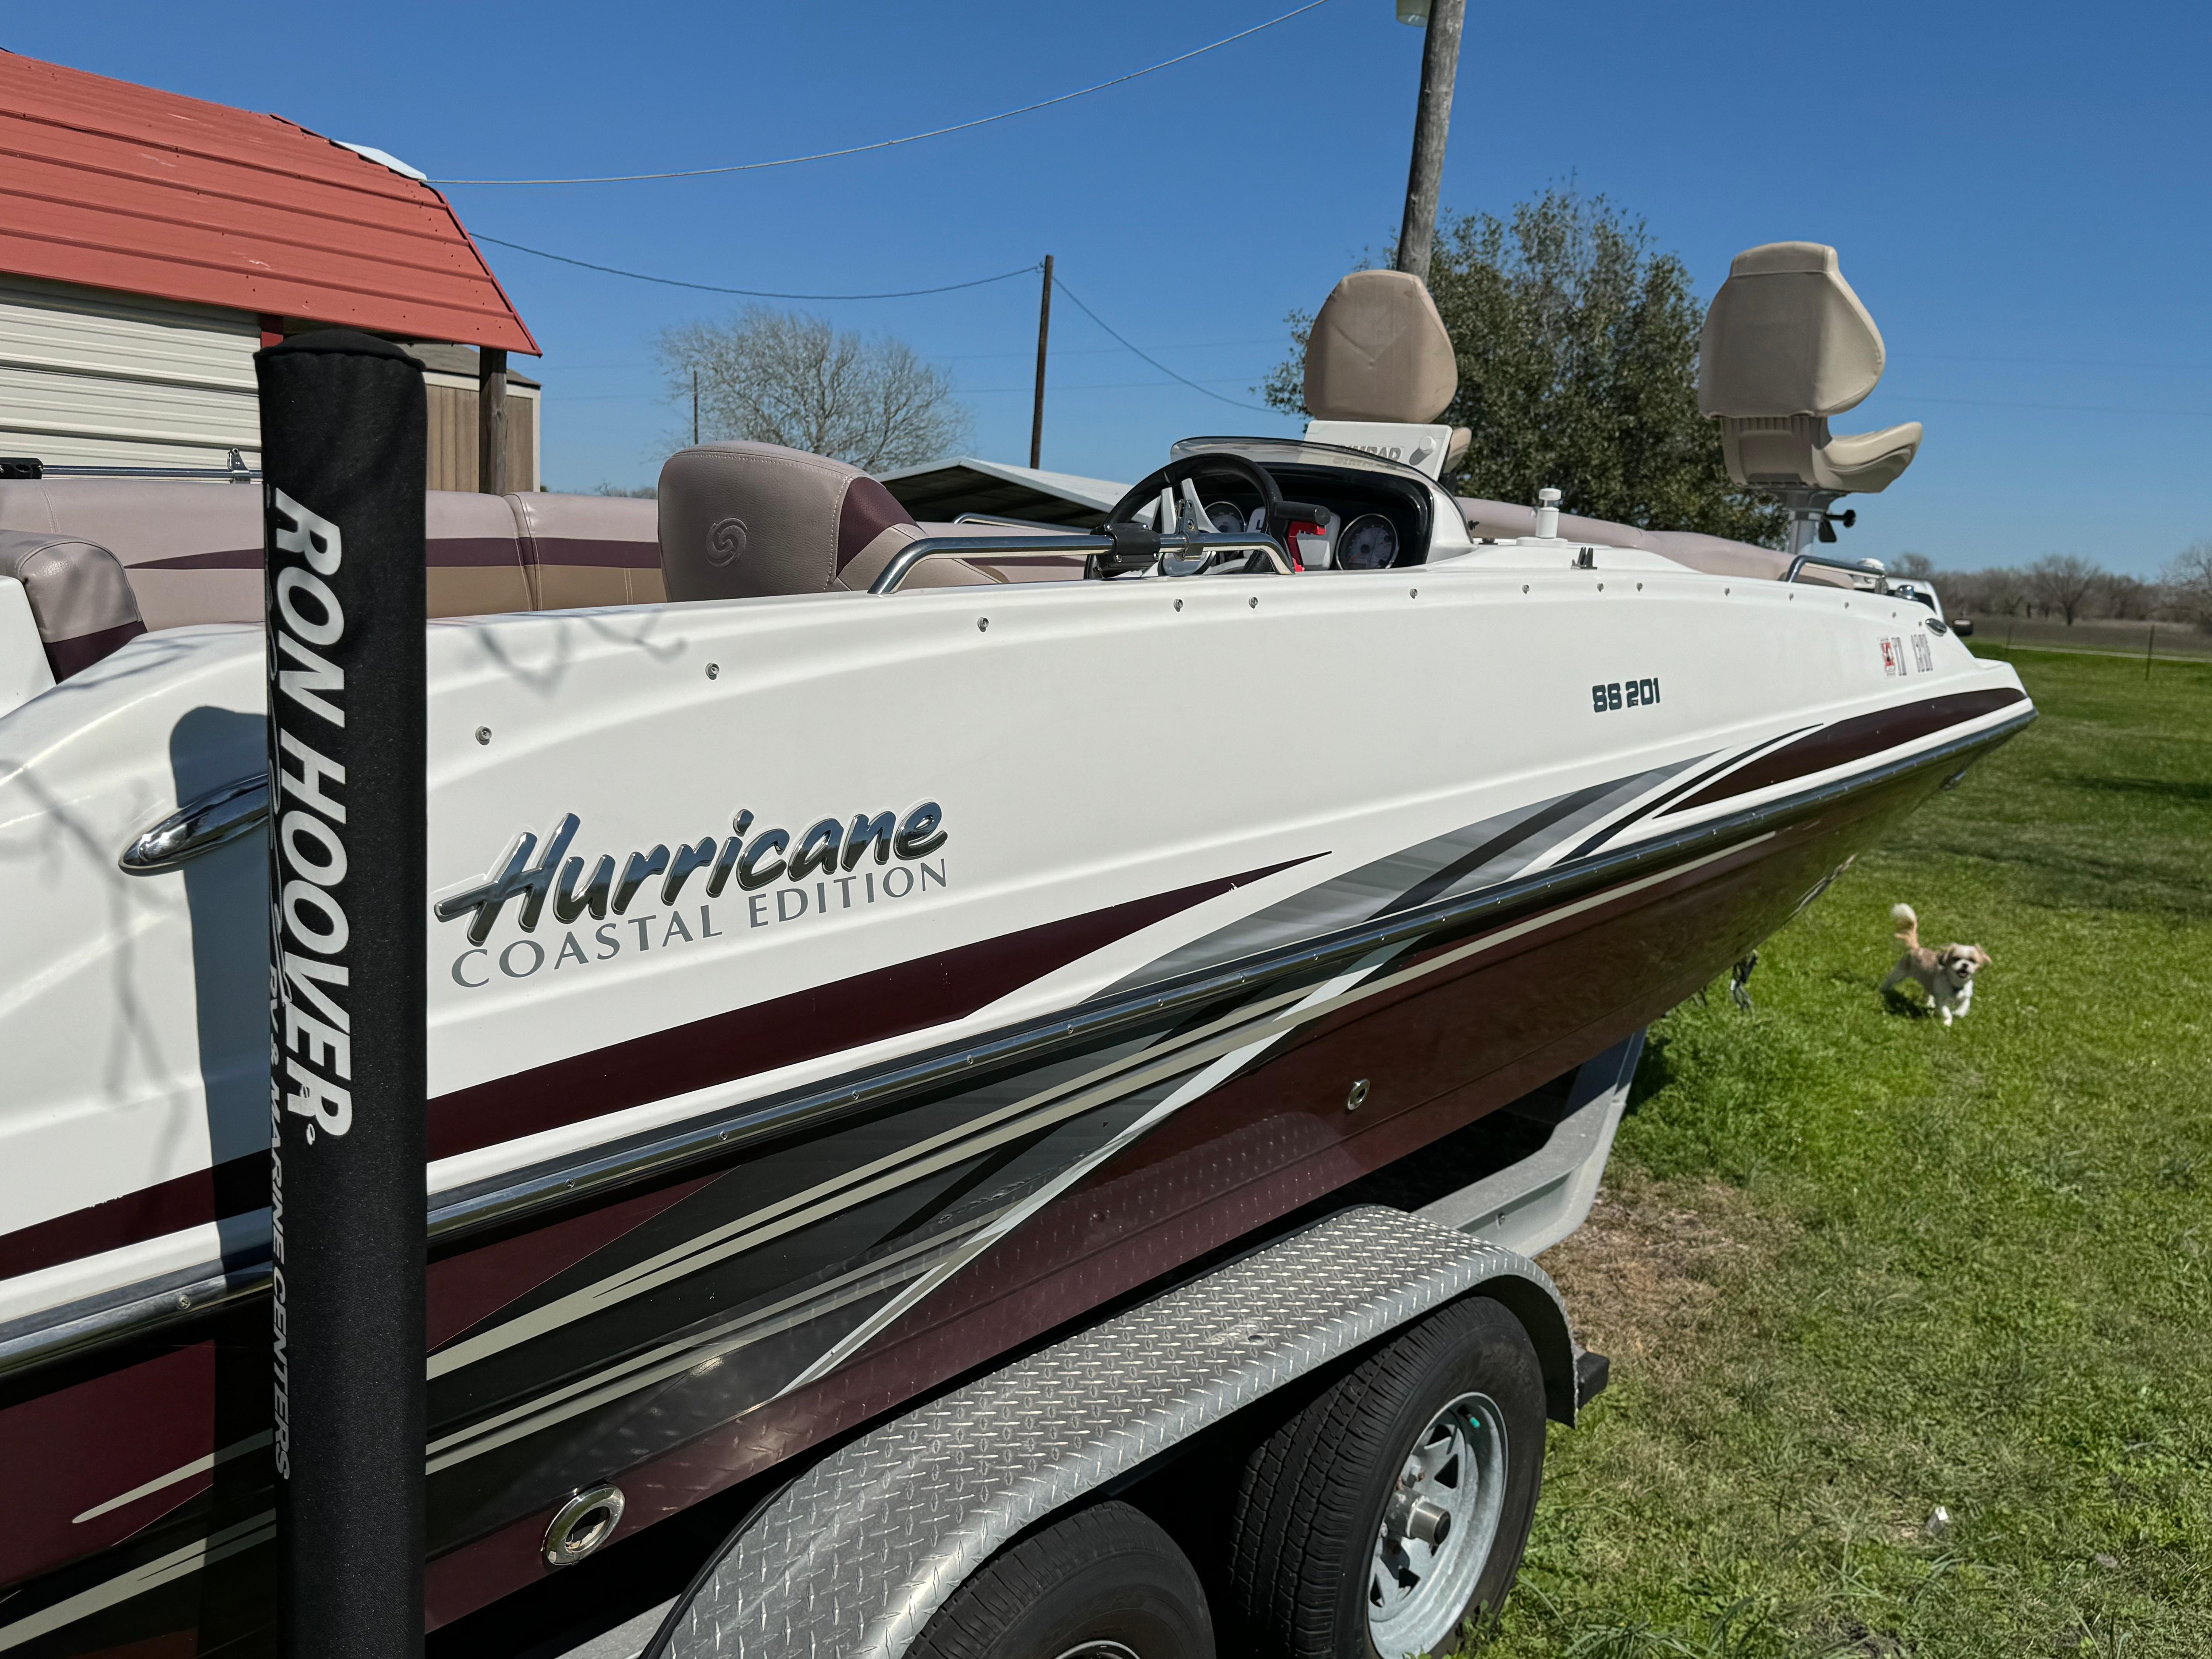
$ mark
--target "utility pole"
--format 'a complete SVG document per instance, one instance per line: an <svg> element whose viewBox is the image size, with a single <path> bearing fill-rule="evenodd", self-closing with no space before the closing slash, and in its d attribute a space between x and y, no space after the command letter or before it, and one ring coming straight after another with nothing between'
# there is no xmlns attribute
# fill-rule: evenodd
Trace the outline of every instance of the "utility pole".
<svg viewBox="0 0 2212 1659"><path fill-rule="evenodd" d="M479 354L478 492L501 495L507 492L506 396L508 368L507 351L503 348L482 348Z"/></svg>
<svg viewBox="0 0 2212 1659"><path fill-rule="evenodd" d="M1041 466L1042 430L1044 410L1049 318L1053 289L1054 257L1048 253L1043 260L1032 428L1029 465L1034 471Z"/></svg>
<svg viewBox="0 0 2212 1659"><path fill-rule="evenodd" d="M692 441L694 447L699 445L700 438L698 371L695 366L691 371Z"/></svg>
<svg viewBox="0 0 2212 1659"><path fill-rule="evenodd" d="M1416 124L1404 214L1395 266L1427 283L1464 17L1465 0L1428 0L1424 49ZM1411 9L1401 6L1401 18Z"/></svg>

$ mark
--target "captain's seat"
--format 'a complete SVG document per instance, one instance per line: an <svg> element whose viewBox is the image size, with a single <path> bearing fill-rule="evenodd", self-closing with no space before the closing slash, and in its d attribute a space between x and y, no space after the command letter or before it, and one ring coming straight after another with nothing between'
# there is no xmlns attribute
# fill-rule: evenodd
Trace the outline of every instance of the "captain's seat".
<svg viewBox="0 0 2212 1659"><path fill-rule="evenodd" d="M1902 474L1916 455L1923 431L1918 422L1859 434L1832 434L1828 418L1853 408L1874 391L1885 368L1885 345L1870 315L1841 275L1835 248L1809 242L1783 242L1758 246L1738 255L1709 311L1701 340L1698 389L1700 413L1720 422L1727 471L1736 483L1778 495L1792 510L1791 551L1828 504L1844 493L1881 491Z"/></svg>
<svg viewBox="0 0 2212 1659"><path fill-rule="evenodd" d="M1446 409L1458 389L1456 356L1434 301L1418 276L1394 270L1371 270L1352 272L1338 283L1318 313L1310 332L1304 365L1304 392L1307 410L1317 420L1425 423Z"/></svg>
<svg viewBox="0 0 2212 1659"><path fill-rule="evenodd" d="M733 441L702 445L678 452L663 466L659 486L659 532L663 569L671 601L721 599L866 589L902 548L924 536L921 528L882 484L858 468L836 460L764 443ZM958 559L936 558L916 566L903 586L909 588L994 584L1000 579Z"/></svg>

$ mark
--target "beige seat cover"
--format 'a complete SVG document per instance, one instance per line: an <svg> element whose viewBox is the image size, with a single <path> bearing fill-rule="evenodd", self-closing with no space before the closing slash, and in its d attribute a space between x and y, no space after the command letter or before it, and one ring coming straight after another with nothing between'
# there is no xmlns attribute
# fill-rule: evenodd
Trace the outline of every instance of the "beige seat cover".
<svg viewBox="0 0 2212 1659"><path fill-rule="evenodd" d="M1727 469L1738 484L1842 493L1879 491L1903 473L1917 453L1923 430L1915 422L1864 434L1832 435L1827 418L1853 408L1874 391L1885 368L1885 345L1871 317L1842 275L1834 248L1808 242L1782 242L1753 248L1737 256L1708 313L1701 339L1698 385L1699 410L1721 423Z"/></svg>
<svg viewBox="0 0 2212 1659"><path fill-rule="evenodd" d="M53 532L0 529L0 575L22 583L52 677L58 683L96 662L147 630L124 568L107 549L82 539Z"/></svg>
<svg viewBox="0 0 2212 1659"><path fill-rule="evenodd" d="M1846 492L1874 492L1882 489L1906 470L1917 453L1923 433L1921 422L1912 422L1866 434L1832 435L1826 445L1815 450L1814 459L1822 487Z"/></svg>
<svg viewBox="0 0 2212 1659"><path fill-rule="evenodd" d="M533 493L496 496L466 492L428 491L425 496L428 615L442 617L659 602L664 599L653 501ZM147 628L154 631L202 623L259 623L264 611L262 491L258 488L197 481L64 477L0 482L0 528L82 537L118 559Z"/></svg>
<svg viewBox="0 0 2212 1659"><path fill-rule="evenodd" d="M1458 388L1456 358L1448 333L1426 287L1411 273L1366 270L1349 274L1336 285L1315 319L1307 345L1304 395L1309 413L1316 419L1420 423L1431 422L1449 404Z"/></svg>
<svg viewBox="0 0 2212 1659"><path fill-rule="evenodd" d="M857 468L836 460L762 443L724 442L687 448L669 458L660 474L659 524L662 566L670 600L683 601L814 593L836 589L865 590L900 549L921 537L921 530L882 484ZM992 584L995 578L958 561L941 558L920 565L904 586L912 587Z"/></svg>

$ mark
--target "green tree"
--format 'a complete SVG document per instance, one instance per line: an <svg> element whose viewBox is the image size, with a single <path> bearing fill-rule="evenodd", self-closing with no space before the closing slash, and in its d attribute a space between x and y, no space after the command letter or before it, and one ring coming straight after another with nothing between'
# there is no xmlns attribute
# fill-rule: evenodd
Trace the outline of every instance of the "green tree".
<svg viewBox="0 0 2212 1659"><path fill-rule="evenodd" d="M1487 214L1445 217L1439 223L1429 285L1456 350L1460 388L1441 421L1471 429L1472 443L1447 486L1466 495L1529 503L1544 485L1561 489L1567 511L1657 529L1692 530L1778 546L1786 527L1782 510L1740 489L1727 477L1717 427L1698 414L1695 386L1704 307L1679 257L1656 250L1643 222L1629 220L1605 198L1554 188L1516 206L1505 222ZM1262 391L1273 406L1303 415L1303 359L1311 315L1292 313L1293 354L1271 374Z"/></svg>

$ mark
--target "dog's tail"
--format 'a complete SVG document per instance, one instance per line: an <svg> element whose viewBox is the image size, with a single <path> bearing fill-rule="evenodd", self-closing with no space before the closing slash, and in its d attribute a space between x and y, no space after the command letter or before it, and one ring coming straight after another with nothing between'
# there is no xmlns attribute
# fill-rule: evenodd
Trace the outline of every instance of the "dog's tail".
<svg viewBox="0 0 2212 1659"><path fill-rule="evenodd" d="M1895 936L1911 948L1918 948L1917 915L1910 905L1900 902L1893 906L1891 915L1893 921L1899 926Z"/></svg>

